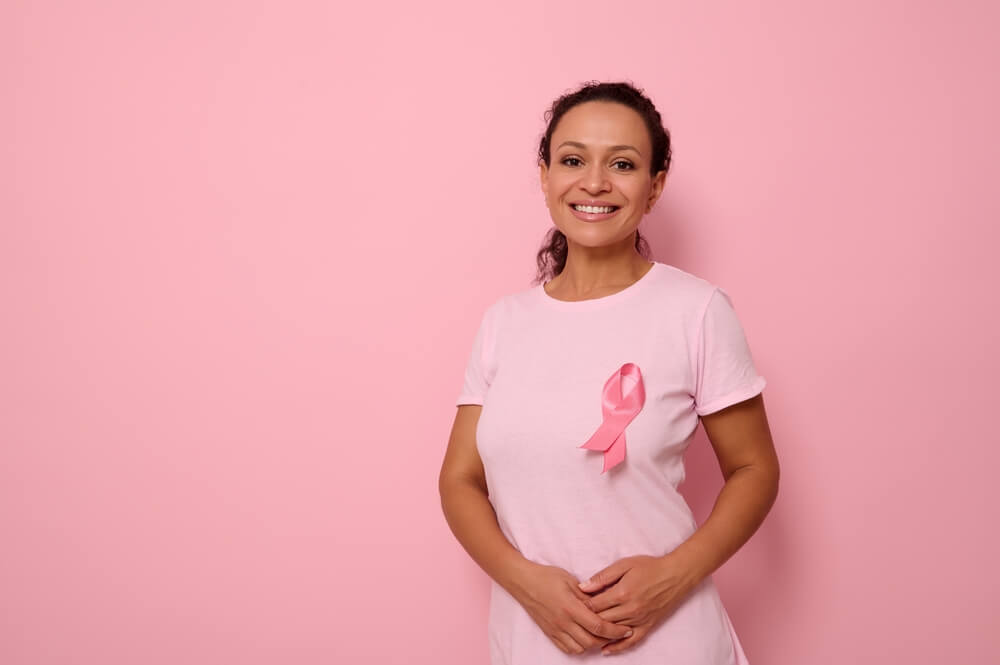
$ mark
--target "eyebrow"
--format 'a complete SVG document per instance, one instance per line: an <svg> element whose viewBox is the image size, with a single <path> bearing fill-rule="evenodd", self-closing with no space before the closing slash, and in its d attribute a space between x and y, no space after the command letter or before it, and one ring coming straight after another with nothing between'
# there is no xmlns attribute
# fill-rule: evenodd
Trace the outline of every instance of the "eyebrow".
<svg viewBox="0 0 1000 665"><path fill-rule="evenodd" d="M627 150L632 150L641 156L641 152L633 146L622 144L624 145L618 145L610 146L609 151ZM583 149L587 149L587 146L579 142L573 141L565 141L557 147L557 150L565 145L569 145Z"/></svg>

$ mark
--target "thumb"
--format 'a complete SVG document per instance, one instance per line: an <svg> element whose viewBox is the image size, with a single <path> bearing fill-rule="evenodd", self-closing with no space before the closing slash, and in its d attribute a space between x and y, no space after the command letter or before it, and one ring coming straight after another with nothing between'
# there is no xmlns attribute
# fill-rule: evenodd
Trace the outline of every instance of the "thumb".
<svg viewBox="0 0 1000 665"><path fill-rule="evenodd" d="M617 562L597 572L588 579L578 584L579 588L583 590L593 590L598 589L613 583L624 574L624 567L618 562Z"/></svg>

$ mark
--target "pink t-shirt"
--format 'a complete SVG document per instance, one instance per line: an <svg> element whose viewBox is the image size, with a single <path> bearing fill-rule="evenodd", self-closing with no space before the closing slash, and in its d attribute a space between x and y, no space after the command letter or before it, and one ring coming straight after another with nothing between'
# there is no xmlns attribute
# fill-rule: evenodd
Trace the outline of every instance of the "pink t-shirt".
<svg viewBox="0 0 1000 665"><path fill-rule="evenodd" d="M504 536L530 561L562 567L581 581L618 559L636 554L663 555L674 549L698 528L695 518L677 488L685 476L683 455L702 416L759 394L766 380L757 373L744 332L727 293L709 282L668 264L655 262L648 272L626 289L602 298L571 302L554 299L540 285L498 298L485 310L471 350L457 404L482 404L476 436L491 500ZM615 662L633 665L744 665L748 662L710 575L686 597L684 602L633 648L613 656ZM491 665L544 665L607 662L598 648L579 654L563 653L504 588L492 582L488 630ZM604 383L626 363L638 365L645 393L644 405L624 429L626 458L603 474L603 451L581 448L602 423ZM624 394L634 389L634 378L622 384Z"/></svg>

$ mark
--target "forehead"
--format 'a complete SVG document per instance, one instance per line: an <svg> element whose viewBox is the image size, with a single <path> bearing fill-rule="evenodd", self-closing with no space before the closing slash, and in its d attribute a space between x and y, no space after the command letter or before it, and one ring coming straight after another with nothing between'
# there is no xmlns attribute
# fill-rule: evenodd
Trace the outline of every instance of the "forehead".
<svg viewBox="0 0 1000 665"><path fill-rule="evenodd" d="M637 147L644 155L648 155L650 149L648 133L643 120L639 113L623 104L601 101L590 101L575 106L563 115L553 133L550 144L556 149L563 142L569 140L583 143L592 148L598 149L604 146L627 144Z"/></svg>

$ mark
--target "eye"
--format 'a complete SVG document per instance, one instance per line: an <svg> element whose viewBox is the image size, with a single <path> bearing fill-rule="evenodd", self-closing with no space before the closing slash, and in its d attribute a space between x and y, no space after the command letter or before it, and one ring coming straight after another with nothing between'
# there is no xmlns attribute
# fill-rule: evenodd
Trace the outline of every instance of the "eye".
<svg viewBox="0 0 1000 665"><path fill-rule="evenodd" d="M612 163L613 166L624 165L619 168L614 169L623 171L634 170L634 166L630 161L623 159L619 159ZM568 156L559 161L566 166L577 166L581 161L580 159L574 156Z"/></svg>

